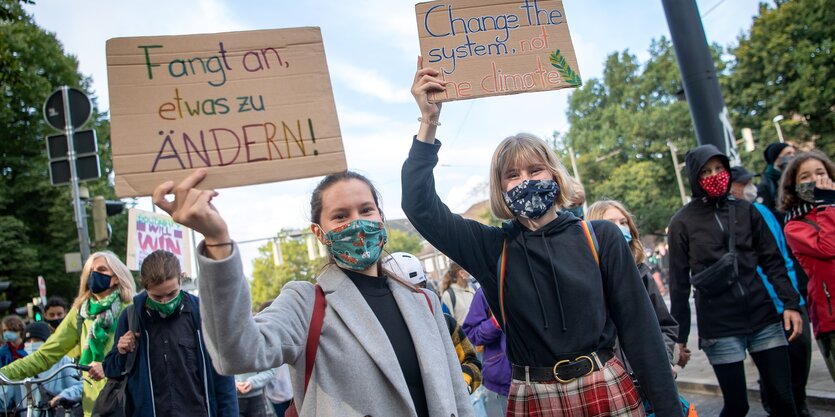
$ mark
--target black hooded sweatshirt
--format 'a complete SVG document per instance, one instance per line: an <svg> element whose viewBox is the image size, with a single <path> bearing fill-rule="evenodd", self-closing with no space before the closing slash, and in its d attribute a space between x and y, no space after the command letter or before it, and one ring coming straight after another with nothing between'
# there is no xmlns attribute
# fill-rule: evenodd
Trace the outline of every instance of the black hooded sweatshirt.
<svg viewBox="0 0 835 417"><path fill-rule="evenodd" d="M507 335L507 354L513 364L524 366L552 367L560 360L571 359L602 349L612 349L618 336L643 389L659 416L678 416L682 414L658 322L631 253L618 227L607 221L592 221L599 245L600 267L596 262L578 218L563 210L555 220L533 232L515 220L505 223L501 228L488 226L451 213L436 194L433 172L440 143L430 144L415 140L402 170L402 208L413 225L430 243L473 275L480 283L491 309L501 322L499 295L498 268L504 241L507 245L504 298L507 320L503 327Z"/></svg>
<svg viewBox="0 0 835 417"><path fill-rule="evenodd" d="M739 278L738 283L744 291L744 296L740 297L730 290L712 297L703 296L696 289L695 296L699 337L704 338L749 335L770 324L781 321L760 277L756 274L756 266L760 265L787 309L799 310L799 296L791 285L783 259L765 222L758 211L745 200L729 200L727 194L717 198L710 198L699 184L699 172L711 157L718 156L726 170L730 171L728 158L712 145L705 145L692 149L686 156L686 165L693 199L672 217L669 230L671 313L679 324L678 343L686 343L689 336L691 321L689 298L691 286L690 277L709 267L728 251L728 234L729 204L735 204L735 228Z"/></svg>

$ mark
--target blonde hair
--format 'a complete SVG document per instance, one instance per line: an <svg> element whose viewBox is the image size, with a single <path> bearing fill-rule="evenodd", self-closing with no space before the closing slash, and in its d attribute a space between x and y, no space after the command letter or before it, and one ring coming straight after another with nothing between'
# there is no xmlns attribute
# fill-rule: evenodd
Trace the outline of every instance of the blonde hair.
<svg viewBox="0 0 835 417"><path fill-rule="evenodd" d="M135 286L133 277L127 266L113 253L109 251L100 251L92 254L86 261L81 273L80 285L77 297L74 301L73 307L79 308L93 295L87 286L87 282L92 269L93 264L98 258L103 258L118 280L118 287L121 299L124 304L130 303L135 295Z"/></svg>
<svg viewBox="0 0 835 417"><path fill-rule="evenodd" d="M646 258L643 246L640 240L640 236L631 214L622 203L615 200L600 200L589 206L586 215L586 220L603 220L604 213L611 208L618 209L627 220L628 227L633 238L629 243L630 248L636 263L640 264L644 262Z"/></svg>
<svg viewBox="0 0 835 417"><path fill-rule="evenodd" d="M573 186L569 176L560 160L542 139L534 135L526 133L521 133L508 137L499 144L492 157L490 172L490 208L495 217L502 219L510 219L516 216L506 204L504 198L505 191L502 186L502 173L508 169L521 163L528 163L534 161L539 161L545 165L556 181L560 189L554 203L557 208L570 206L570 199L574 194Z"/></svg>

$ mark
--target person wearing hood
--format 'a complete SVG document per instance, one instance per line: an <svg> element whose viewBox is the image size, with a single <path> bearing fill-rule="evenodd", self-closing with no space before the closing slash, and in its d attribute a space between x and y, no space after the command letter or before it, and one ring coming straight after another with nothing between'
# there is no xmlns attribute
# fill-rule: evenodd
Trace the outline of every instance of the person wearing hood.
<svg viewBox="0 0 835 417"><path fill-rule="evenodd" d="M127 415L135 417L177 416L183 413L213 417L238 417L239 409L234 377L218 374L208 353L201 331L201 321L198 298L181 290L182 275L179 261L173 253L158 249L147 256L140 267L140 282L145 289L133 298L134 309L123 312L119 318L115 336L117 340L103 362L105 375L109 378L127 378L125 393L128 400ZM132 312L138 324L136 333L129 330L128 311ZM135 363L126 373L128 354L136 350Z"/></svg>
<svg viewBox="0 0 835 417"><path fill-rule="evenodd" d="M768 208L782 224L783 220L783 215L777 207L779 186L782 174L788 164L795 156L796 151L795 147L787 143L772 143L766 147L763 153L765 161L767 165L762 175L762 179L757 187L757 201Z"/></svg>
<svg viewBox="0 0 835 417"><path fill-rule="evenodd" d="M790 255L784 234L780 222L766 206L756 201L756 188L752 183L753 175L741 166L731 167L731 193L736 199L749 201L759 212L769 229L785 262L786 268L794 289L800 294L800 304L803 321L803 329L801 335L789 343L788 349L790 362L793 393L799 416L802 417L810 415L806 402L806 387L811 365L811 332L803 293L798 291L798 276L797 269L801 268ZM758 265L757 272L765 285L779 315L783 313L783 304L762 269ZM766 411L770 411L767 395L760 381L760 392L763 406Z"/></svg>
<svg viewBox="0 0 835 417"><path fill-rule="evenodd" d="M624 416L645 415L638 390L613 351L616 338L623 342L639 380L659 417L683 415L670 366L667 361L663 338L632 255L618 227L607 221L584 222L565 210L573 193L570 177L556 155L541 138L523 133L503 139L494 153L490 177L490 206L498 218L511 219L500 227L493 227L453 214L437 195L433 173L441 143L435 138L441 106L428 100L431 93L444 90L446 84L434 68L419 68L411 90L421 112L421 124L402 169L402 208L413 225L431 244L472 274L479 282L490 307L507 336L507 354L513 366L507 416L617 415Z"/></svg>
<svg viewBox="0 0 835 417"><path fill-rule="evenodd" d="M787 242L804 270L808 273L808 292L809 314L817 342L833 380L835 382L835 319L831 294L835 289L835 226L835 184L835 164L822 152L815 150L800 154L787 168L781 185L780 196L781 209L787 213L784 231Z"/></svg>
<svg viewBox="0 0 835 417"><path fill-rule="evenodd" d="M748 410L744 363L746 351L750 352L758 369L774 413L780 416L797 416L790 381L790 372L785 331L791 331L789 340L795 339L802 331L799 296L792 286L784 262L773 237L761 215L748 201L736 199L728 194L731 186L729 159L713 145L703 145L690 150L685 158L693 199L672 217L669 227L671 313L679 324L678 344L682 350L686 348L691 325L690 299L691 281L695 289L695 300L700 349L704 350L713 368L723 394L724 406L720 416L745 416ZM783 303L782 323L763 283L755 270L760 265Z"/></svg>

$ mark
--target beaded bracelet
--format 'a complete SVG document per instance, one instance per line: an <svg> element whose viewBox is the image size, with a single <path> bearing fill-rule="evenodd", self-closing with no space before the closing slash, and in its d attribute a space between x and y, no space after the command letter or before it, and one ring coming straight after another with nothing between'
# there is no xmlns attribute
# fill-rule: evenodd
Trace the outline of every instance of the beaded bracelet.
<svg viewBox="0 0 835 417"><path fill-rule="evenodd" d="M417 117L419 118L417 119L419 122L435 126L441 126L441 123L438 121L429 120L425 120L421 117Z"/></svg>

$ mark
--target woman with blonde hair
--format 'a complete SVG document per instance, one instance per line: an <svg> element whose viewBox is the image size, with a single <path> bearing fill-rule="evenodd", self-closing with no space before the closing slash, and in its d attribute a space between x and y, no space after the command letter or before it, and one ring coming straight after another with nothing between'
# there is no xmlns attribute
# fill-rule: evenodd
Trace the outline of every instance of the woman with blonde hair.
<svg viewBox="0 0 835 417"><path fill-rule="evenodd" d="M436 69L424 68L417 71L411 91L421 112L420 126L402 170L402 208L411 222L427 241L477 278L491 309L507 336L507 354L513 366L507 416L604 416L645 416L638 391L613 351L616 337L628 352L637 376L658 417L683 415L669 364L656 358L665 357L664 341L632 255L617 226L605 221L584 222L565 210L573 193L569 175L553 151L540 137L522 133L504 139L494 152L490 172L490 207L497 217L511 220L496 228L453 214L437 195L433 173L441 143L435 137L442 105L429 101L430 93L444 90L446 85Z"/></svg>
<svg viewBox="0 0 835 417"><path fill-rule="evenodd" d="M656 314L664 339L669 363L674 364L674 356L681 356L675 353L675 342L678 332L678 324L671 315L653 278L651 268L645 263L646 257L643 245L640 240L639 233L632 216L622 203L614 200L600 200L589 206L586 218L590 220L607 220L618 226L629 246L647 292ZM675 362L679 362L681 358L676 358Z"/></svg>
<svg viewBox="0 0 835 417"><path fill-rule="evenodd" d="M66 317L44 344L35 352L0 369L0 373L11 379L16 380L30 377L47 370L65 355L78 358L80 364L92 367L85 377L82 405L86 417L91 415L93 403L104 386L105 380L101 362L112 347L117 320L124 307L130 303L135 293L134 279L128 269L113 252L103 251L92 254L87 260L82 270L78 295Z"/></svg>

